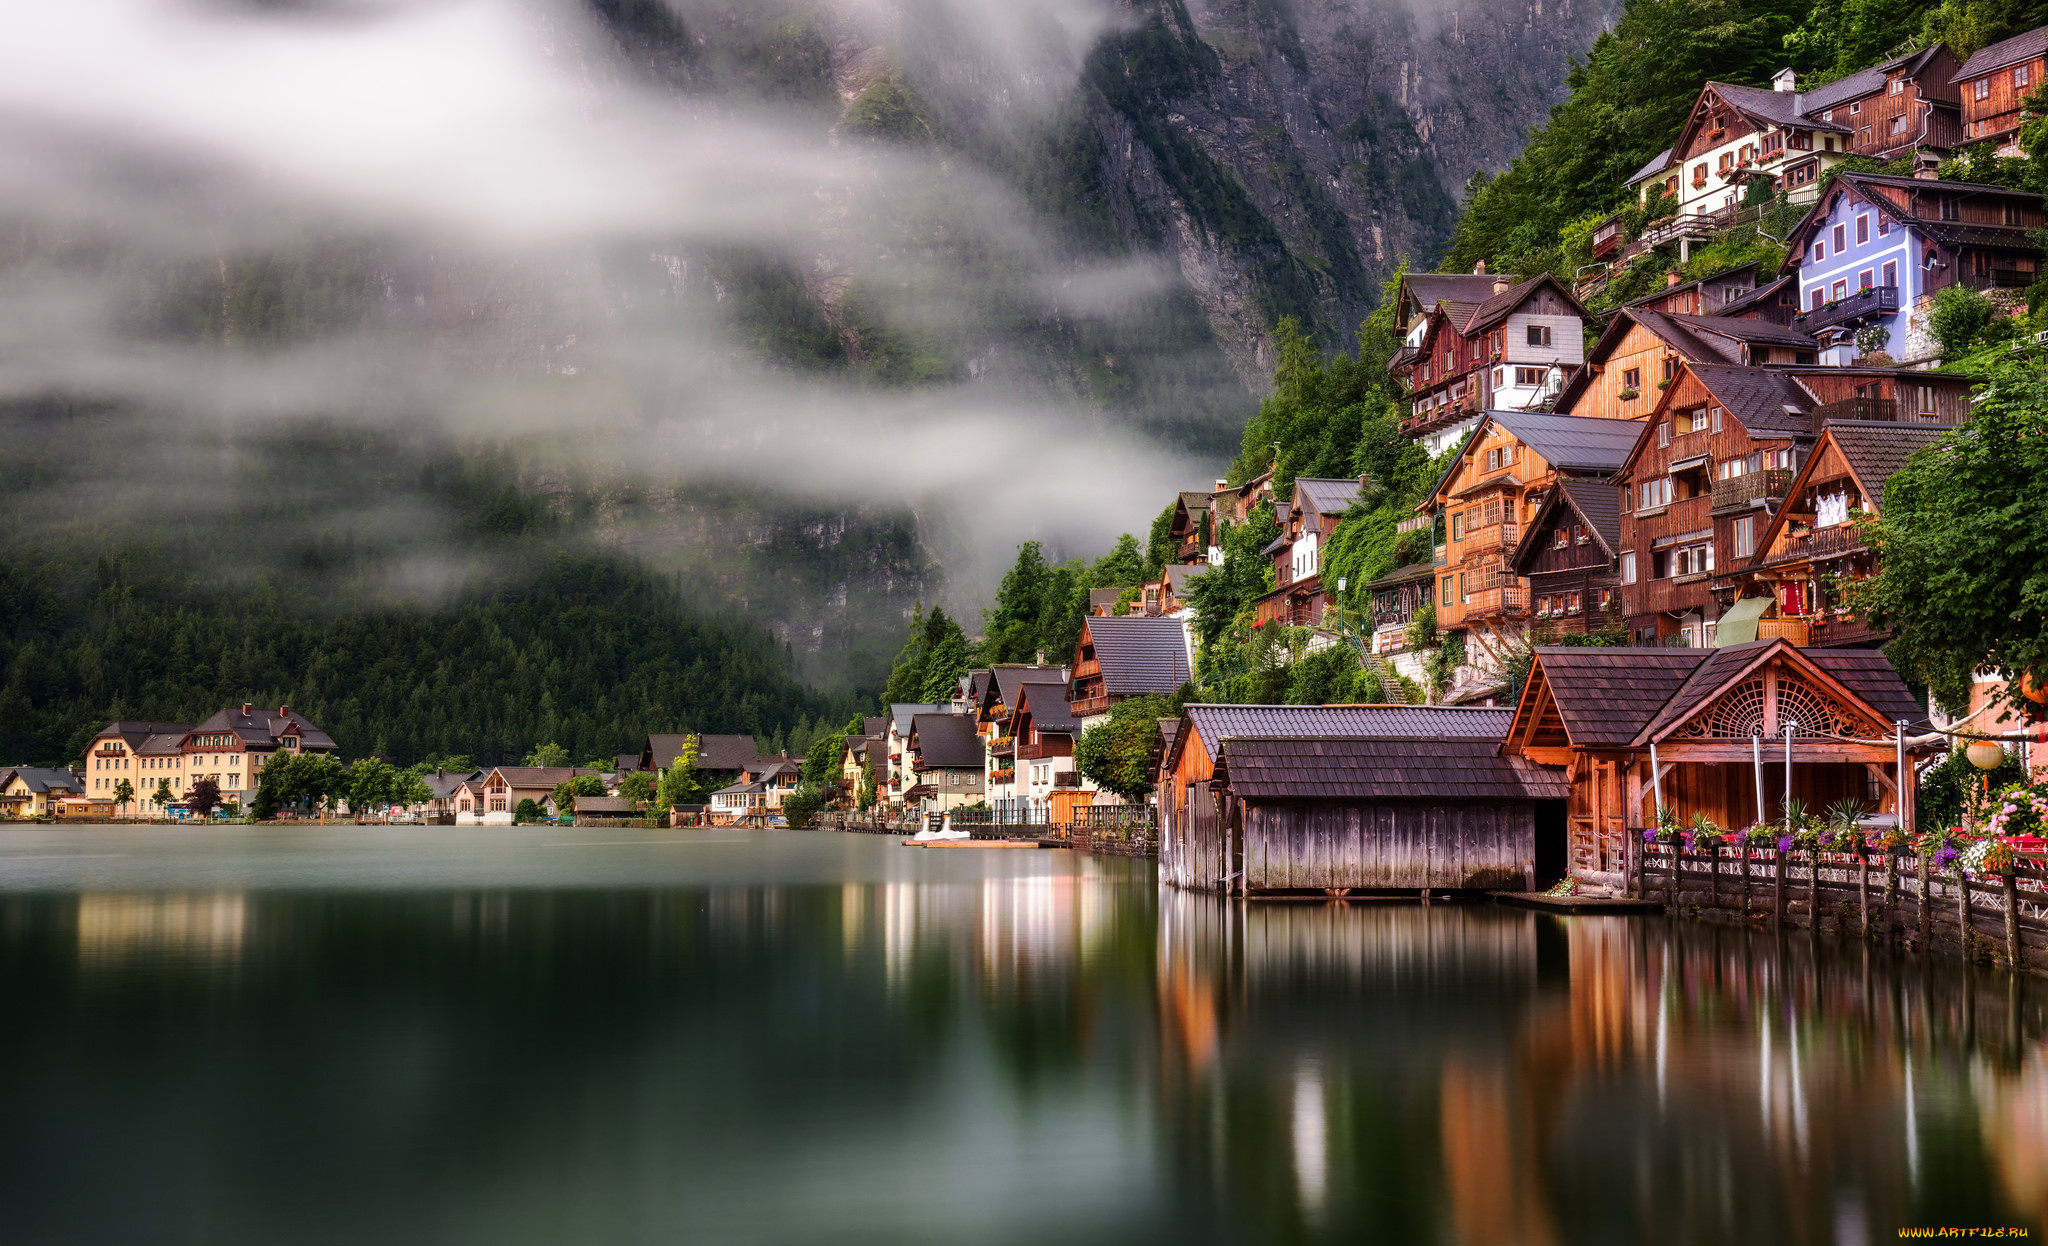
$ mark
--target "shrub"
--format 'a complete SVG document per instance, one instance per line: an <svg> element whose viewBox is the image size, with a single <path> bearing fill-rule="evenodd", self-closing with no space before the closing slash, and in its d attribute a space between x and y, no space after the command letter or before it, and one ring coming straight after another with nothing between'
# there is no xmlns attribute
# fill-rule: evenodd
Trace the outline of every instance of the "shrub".
<svg viewBox="0 0 2048 1246"><path fill-rule="evenodd" d="M542 812L538 804L530 799L521 799L513 811L513 821L517 824L537 823L542 820Z"/></svg>
<svg viewBox="0 0 2048 1246"><path fill-rule="evenodd" d="M1959 285L1943 288L1935 297L1933 310L1929 318L1929 330L1941 346L1944 358L1954 358L1968 353L2002 316L1996 304L1984 294Z"/></svg>

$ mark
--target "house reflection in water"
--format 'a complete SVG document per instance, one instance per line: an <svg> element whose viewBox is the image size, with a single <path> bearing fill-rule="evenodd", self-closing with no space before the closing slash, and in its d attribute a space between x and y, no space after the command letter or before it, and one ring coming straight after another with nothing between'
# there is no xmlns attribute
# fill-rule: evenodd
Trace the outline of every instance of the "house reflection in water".
<svg viewBox="0 0 2048 1246"><path fill-rule="evenodd" d="M1619 918L1560 918L1501 909L1247 903L1172 892L1161 895L1157 992L1163 1050L1161 1122L1185 1172L1205 1174L1214 1213L1267 1239L1375 1236L1475 1243L1643 1240L1679 1224L1703 1240L1866 1240L1902 1224L1939 1223L1968 1191L1983 1222L2039 1225L2048 1197L2048 1055L2039 1033L2048 1010L2033 988L1979 983L1849 948L1728 929Z"/></svg>
<svg viewBox="0 0 2048 1246"><path fill-rule="evenodd" d="M235 961L241 956L247 931L247 901L243 893L86 893L78 896L77 935L80 963L89 966L103 966L143 957L159 957L204 962Z"/></svg>

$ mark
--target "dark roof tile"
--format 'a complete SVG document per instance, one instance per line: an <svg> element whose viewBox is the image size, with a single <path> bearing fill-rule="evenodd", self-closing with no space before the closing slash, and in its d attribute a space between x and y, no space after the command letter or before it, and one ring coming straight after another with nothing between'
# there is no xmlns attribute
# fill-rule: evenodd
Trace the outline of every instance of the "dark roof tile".
<svg viewBox="0 0 2048 1246"><path fill-rule="evenodd" d="M1233 737L1224 742L1216 769L1234 795L1247 800L1303 799L1358 801L1394 800L1434 802L1563 800L1570 787L1561 770L1540 766L1519 756L1500 754L1496 739L1397 738Z"/></svg>
<svg viewBox="0 0 2048 1246"><path fill-rule="evenodd" d="M919 756L918 769L949 768L982 768L986 759L973 717L962 714L938 713L918 713L913 718L913 733Z"/></svg>
<svg viewBox="0 0 2048 1246"><path fill-rule="evenodd" d="M1179 620L1160 617L1129 616L1088 618L1084 625L1103 676L1105 692L1114 697L1153 694L1170 695L1191 677L1186 631Z"/></svg>

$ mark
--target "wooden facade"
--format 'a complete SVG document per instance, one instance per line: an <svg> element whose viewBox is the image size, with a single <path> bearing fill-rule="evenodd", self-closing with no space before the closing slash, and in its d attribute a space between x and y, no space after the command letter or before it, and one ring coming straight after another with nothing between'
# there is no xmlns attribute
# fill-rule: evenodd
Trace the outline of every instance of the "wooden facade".
<svg viewBox="0 0 2048 1246"><path fill-rule="evenodd" d="M1414 348L1397 354L1389 367L1408 392L1412 414L1402 427L1405 434L1416 438L1460 423L1493 409L1526 409L1550 391L1551 369L1559 368L1558 380L1583 360L1583 326L1587 313L1556 279L1546 274L1513 285L1505 276L1495 283L1492 295L1476 305L1443 301L1428 313L1426 326Z"/></svg>
<svg viewBox="0 0 2048 1246"><path fill-rule="evenodd" d="M1279 515L1281 534L1268 549L1273 560L1276 588L1254 603L1255 621L1260 624L1276 623L1289 626L1320 626L1329 601L1321 575L1322 550L1366 482L1362 480L1297 477L1289 507Z"/></svg>
<svg viewBox="0 0 2048 1246"><path fill-rule="evenodd" d="M2031 31L1979 50L1955 73L1954 80L1960 99L1963 144L2000 141L2002 154L2010 154L2002 148L2012 146L2023 120L2024 97L2041 87L2048 72L2048 27Z"/></svg>
<svg viewBox="0 0 2048 1246"><path fill-rule="evenodd" d="M1787 792L1786 728L1792 729L1789 795L1817 813L1843 800L1858 800L1867 811L1911 819L1912 767L1919 753L1908 745L1902 777L1896 722L1920 722L1925 718L1881 653L1870 650L1800 650L1783 640L1766 640L1705 651L1675 649L1538 649L1504 747L1511 754L1561 768L1572 788L1567 813L1572 873L1603 882L1619 882L1642 829L1656 824L1659 799L1682 824L1701 814L1728 830L1781 816Z"/></svg>
<svg viewBox="0 0 2048 1246"><path fill-rule="evenodd" d="M1923 147L1945 152L1963 139L1959 92L1952 80L1961 64L1944 43L1932 47L1903 56L1805 94L1804 108L1825 121L1849 127L1849 148L1858 154L1884 161Z"/></svg>
<svg viewBox="0 0 2048 1246"><path fill-rule="evenodd" d="M1584 634L1622 619L1619 580L1619 518L1615 487L1605 482L1561 482L1553 487L1513 556L1513 570L1528 581L1533 625L1552 634Z"/></svg>
<svg viewBox="0 0 2048 1246"><path fill-rule="evenodd" d="M1754 293L1759 285L1759 264L1752 262L1694 281L1683 281L1677 272L1668 275L1666 289L1624 305L1624 309L1638 309L1668 314L1703 316L1718 315L1726 305L1738 302Z"/></svg>

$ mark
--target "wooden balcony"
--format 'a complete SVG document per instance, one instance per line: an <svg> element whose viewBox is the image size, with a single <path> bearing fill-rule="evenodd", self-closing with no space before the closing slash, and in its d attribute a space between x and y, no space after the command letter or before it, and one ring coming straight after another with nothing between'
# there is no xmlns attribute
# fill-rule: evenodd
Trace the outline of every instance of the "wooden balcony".
<svg viewBox="0 0 2048 1246"><path fill-rule="evenodd" d="M1837 420L1853 420L1895 422L1899 419L1899 405L1896 400L1858 397L1825 404L1814 409L1812 415L1814 428L1817 434L1825 422Z"/></svg>
<svg viewBox="0 0 2048 1246"><path fill-rule="evenodd" d="M1808 621L1803 618L1766 618L1757 620L1757 640L1784 639L1799 647L1806 647L1809 642L1809 632Z"/></svg>
<svg viewBox="0 0 2048 1246"><path fill-rule="evenodd" d="M1825 328L1854 325L1896 314L1900 308L1899 291L1896 286L1875 286L1863 288L1839 300L1795 316L1793 323L1801 331L1811 334Z"/></svg>
<svg viewBox="0 0 2048 1246"><path fill-rule="evenodd" d="M1471 593L1464 610L1464 618L1510 619L1526 617L1529 612L1529 591L1521 586L1502 585Z"/></svg>
<svg viewBox="0 0 2048 1246"><path fill-rule="evenodd" d="M988 751L993 756L1009 756L1014 750L1014 736L1001 736L999 737L991 737L988 742Z"/></svg>
<svg viewBox="0 0 2048 1246"><path fill-rule="evenodd" d="M1076 719L1107 713L1111 703L1108 694L1102 693L1071 701L1070 711Z"/></svg>
<svg viewBox="0 0 2048 1246"><path fill-rule="evenodd" d="M1711 507L1716 510L1726 507L1744 506L1759 500L1784 498L1795 474L1791 469L1767 469L1724 479L1718 479L1713 482Z"/></svg>
<svg viewBox="0 0 2048 1246"><path fill-rule="evenodd" d="M1520 541L1520 525L1511 521L1468 528L1461 544L1461 561L1469 561L1474 555L1514 548Z"/></svg>
<svg viewBox="0 0 2048 1246"><path fill-rule="evenodd" d="M1786 553L1797 557L1813 560L1841 557L1861 552L1866 548L1861 526L1850 523L1843 523L1794 535Z"/></svg>
<svg viewBox="0 0 2048 1246"><path fill-rule="evenodd" d="M1071 745L1063 738L1057 742L1042 741L1038 743L1017 746L1016 756L1019 761L1041 760L1048 758L1070 756L1072 750Z"/></svg>

